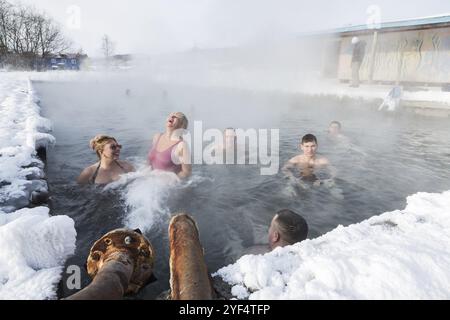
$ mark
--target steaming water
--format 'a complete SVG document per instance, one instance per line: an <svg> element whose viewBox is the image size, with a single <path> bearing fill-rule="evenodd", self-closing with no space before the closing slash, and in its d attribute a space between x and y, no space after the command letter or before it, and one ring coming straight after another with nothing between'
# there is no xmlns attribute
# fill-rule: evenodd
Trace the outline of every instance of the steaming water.
<svg viewBox="0 0 450 320"><path fill-rule="evenodd" d="M448 119L430 119L405 115L394 117L372 111L379 105L319 98L310 98L215 89L204 89L143 83L133 84L109 80L108 82L72 83L36 83L36 88L41 97L44 116L53 120L57 145L48 155L48 177L52 195L51 209L54 215L67 214L75 220L78 234L76 254L66 263L82 266L94 241L110 230L123 226L140 227L152 242L157 253L155 271L158 281L146 287L136 298L152 299L168 287L168 223L171 213L186 212L192 214L198 223L207 264L211 272L234 261L246 247L259 243L266 243L268 226L275 212L283 208L290 208L302 214L310 225L310 239L323 234L340 225L347 225L361 221L376 214L405 207L405 197L419 191L438 192L450 189L450 146L448 142L450 128ZM162 131L167 114L174 110L186 112L190 120L202 120L204 128L280 128L280 164L297 154L298 139L302 134L315 133L319 140L319 152L329 158L338 171L336 186L332 188L308 186L304 189L289 184L281 175L261 176L259 166L253 165L218 166L194 166L193 178L180 184L170 174L156 175L145 169L145 160L153 134ZM106 188L90 186L84 187L77 186L74 181L82 169L96 161L95 154L88 148L88 141L99 132L115 136L123 146L121 158L132 161L140 170L123 181ZM350 143L336 143L328 139L325 131L331 120L341 120ZM74 293L65 286L66 274L59 290L60 297ZM90 281L83 270L82 287ZM132 91L129 97L125 94L127 87Z"/></svg>

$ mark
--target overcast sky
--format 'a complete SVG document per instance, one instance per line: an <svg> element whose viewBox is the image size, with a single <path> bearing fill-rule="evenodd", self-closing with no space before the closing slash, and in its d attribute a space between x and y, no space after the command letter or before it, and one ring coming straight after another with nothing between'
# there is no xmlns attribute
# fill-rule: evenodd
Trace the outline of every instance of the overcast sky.
<svg viewBox="0 0 450 320"><path fill-rule="evenodd" d="M364 24L377 18L378 12L381 22L450 13L450 0L357 0L314 0L310 1L298 0L131 0L127 1L117 0L21 0L22 3L33 5L37 9L45 11L63 25L64 31L74 42L76 48L81 48L91 56L99 56L101 38L103 34L108 34L117 44L116 53L159 53L185 50L195 47L201 48L233 46L256 40L310 31L353 25Z"/></svg>

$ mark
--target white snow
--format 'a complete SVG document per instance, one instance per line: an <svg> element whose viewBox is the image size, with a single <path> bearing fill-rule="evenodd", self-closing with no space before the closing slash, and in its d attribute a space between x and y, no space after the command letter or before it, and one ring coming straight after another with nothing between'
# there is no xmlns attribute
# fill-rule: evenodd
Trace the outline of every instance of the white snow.
<svg viewBox="0 0 450 320"><path fill-rule="evenodd" d="M38 99L28 78L29 73L13 73L1 72L0 77L0 265L0 299L56 299L56 286L60 280L63 266L67 258L74 253L76 236L73 220L66 216L50 217L48 208L42 207L19 209L29 205L30 196L33 191L46 191L48 188L45 180L44 165L36 156L36 148L43 146L52 146L56 141L49 133L52 127L50 121L40 116L40 109L37 103Z"/></svg>
<svg viewBox="0 0 450 320"><path fill-rule="evenodd" d="M300 93L302 94L314 96L333 96L341 99L344 98L371 100L384 100L388 95L394 86L392 85L382 85L376 84L372 85L364 84L357 88L352 88L347 84L338 83L334 80L322 80L319 82L315 81L311 81L308 83L303 83L296 88L287 88L287 91ZM446 109L450 109L450 92L441 91L440 87L428 87L430 88L425 88L421 91L412 92L408 91L403 91L402 96L402 101L409 101L429 103L437 103L444 104Z"/></svg>
<svg viewBox="0 0 450 320"><path fill-rule="evenodd" d="M73 220L66 216L49 217L49 209L44 206L32 209L22 209L10 214L0 213L0 299L31 299L35 300L56 298L56 286L61 278L62 269L66 259L74 253L76 236Z"/></svg>
<svg viewBox="0 0 450 320"><path fill-rule="evenodd" d="M232 294L238 298L261 299L450 299L450 190L439 194L419 193L407 198L406 209L385 213L360 223L346 227L340 226L334 230L318 238L275 250L264 255L245 255L235 263L219 270L216 274L233 286Z"/></svg>
<svg viewBox="0 0 450 320"><path fill-rule="evenodd" d="M29 181L44 178L43 163L35 157L37 147L54 145L55 141L54 137L49 134L51 127L50 121L40 116L40 108L37 104L38 99L33 89L26 73L0 73L0 180L3 184L0 190L0 210L9 212L25 206L29 200L31 192L38 189L42 189L42 183ZM33 164L33 168L23 168ZM35 178L27 180L30 175Z"/></svg>

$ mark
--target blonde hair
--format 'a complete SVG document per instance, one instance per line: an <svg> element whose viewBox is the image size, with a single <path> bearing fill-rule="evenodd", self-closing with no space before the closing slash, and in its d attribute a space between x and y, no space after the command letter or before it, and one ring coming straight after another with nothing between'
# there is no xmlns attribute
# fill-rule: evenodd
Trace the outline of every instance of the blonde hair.
<svg viewBox="0 0 450 320"><path fill-rule="evenodd" d="M100 134L91 139L89 144L92 150L93 149L94 150L99 158L100 160L101 156L101 152L104 149L105 145L112 141L116 142L117 144L117 140L113 137L101 134Z"/></svg>
<svg viewBox="0 0 450 320"><path fill-rule="evenodd" d="M187 118L185 114L181 112L175 112L174 114L178 116L181 121L181 128L186 129L188 128L188 123L189 123Z"/></svg>

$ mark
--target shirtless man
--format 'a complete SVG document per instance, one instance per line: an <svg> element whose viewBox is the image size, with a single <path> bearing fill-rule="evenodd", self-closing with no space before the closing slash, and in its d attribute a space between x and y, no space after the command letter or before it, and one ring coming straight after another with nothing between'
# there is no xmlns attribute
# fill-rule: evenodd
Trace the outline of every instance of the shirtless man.
<svg viewBox="0 0 450 320"><path fill-rule="evenodd" d="M336 142L342 145L351 145L349 138L342 133L342 126L340 122L338 121L332 121L329 126L328 131L328 138L332 141Z"/></svg>
<svg viewBox="0 0 450 320"><path fill-rule="evenodd" d="M340 138L343 136L341 132L342 128L341 123L337 121L332 121L329 126L328 131L328 133L329 137L336 138Z"/></svg>
<svg viewBox="0 0 450 320"><path fill-rule="evenodd" d="M277 212L271 221L268 233L268 244L255 245L243 251L242 255L253 254L255 255L260 254L264 254L273 250L278 247L283 247L300 242L306 239L308 234L308 225L306 221L302 216L291 210L287 209L284 209Z"/></svg>
<svg viewBox="0 0 450 320"><path fill-rule="evenodd" d="M306 180L313 180L315 186L319 185L323 182L327 183L330 179L322 181L316 178L314 174L315 170L323 168L328 168L332 177L334 176L334 171L331 167L328 159L322 156L318 156L316 153L318 146L317 139L313 134L308 134L303 137L301 142L300 147L303 152L303 154L298 155L289 160L285 166L283 167L282 171L289 179L293 181L297 181L297 179L292 172L291 169L298 169L302 178Z"/></svg>

